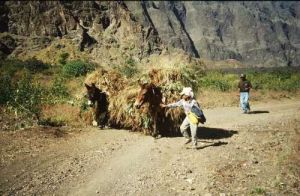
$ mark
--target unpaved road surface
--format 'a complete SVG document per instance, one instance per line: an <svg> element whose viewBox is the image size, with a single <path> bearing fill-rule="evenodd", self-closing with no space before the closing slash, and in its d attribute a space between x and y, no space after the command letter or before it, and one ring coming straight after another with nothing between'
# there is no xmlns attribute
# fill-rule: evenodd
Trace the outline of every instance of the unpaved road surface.
<svg viewBox="0 0 300 196"><path fill-rule="evenodd" d="M252 114L241 114L239 107L227 107L204 110L208 120L204 127L199 127L199 144L198 149L192 149L190 144L184 145L184 137L179 137L155 139L136 133L115 129L100 130L92 127L80 128L62 127L64 128L37 127L20 131L0 132L0 159L0 195L221 195L255 195L259 194L272 195L300 195L299 178L299 160L300 108L300 100L285 100L259 104L252 107Z"/></svg>

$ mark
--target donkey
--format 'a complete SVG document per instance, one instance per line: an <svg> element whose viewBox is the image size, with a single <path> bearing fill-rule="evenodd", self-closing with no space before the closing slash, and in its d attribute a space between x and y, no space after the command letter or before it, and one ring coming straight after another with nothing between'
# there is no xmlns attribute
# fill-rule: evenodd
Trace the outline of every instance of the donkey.
<svg viewBox="0 0 300 196"><path fill-rule="evenodd" d="M134 105L138 110L144 103L148 102L149 104L149 110L150 114L153 119L153 125L152 127L153 131L152 136L156 138L160 138L161 136L172 135L177 135L176 132L180 133L178 129L174 124L170 116L166 114L166 109L160 106L163 102L163 96L161 90L161 88L154 85L155 84L149 83L143 84L139 83L139 84L141 88L137 96Z"/></svg>
<svg viewBox="0 0 300 196"><path fill-rule="evenodd" d="M157 124L158 118L162 115L158 115L162 112L160 111L164 108L159 107L162 102L162 94L160 88L151 83L149 84L145 83L143 84L139 83L141 89L137 96L135 101L134 106L139 109L144 103L148 102L149 104L149 110L150 114L153 119L153 131L152 136L155 137L161 137L161 135L158 130Z"/></svg>
<svg viewBox="0 0 300 196"><path fill-rule="evenodd" d="M107 124L108 120L108 107L109 103L108 102L108 98L106 93L101 91L100 89L96 87L94 83L92 83L91 86L85 84L86 89L87 89L88 105L93 108L93 124L94 126L98 126L102 129Z"/></svg>

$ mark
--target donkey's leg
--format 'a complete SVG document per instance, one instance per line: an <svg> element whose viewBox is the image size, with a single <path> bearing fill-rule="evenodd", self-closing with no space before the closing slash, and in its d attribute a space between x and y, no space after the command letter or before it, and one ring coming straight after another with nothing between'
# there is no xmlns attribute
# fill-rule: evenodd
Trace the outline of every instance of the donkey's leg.
<svg viewBox="0 0 300 196"><path fill-rule="evenodd" d="M92 107L92 121L93 119L92 124L93 126L97 126L98 125L96 119L96 108L94 107Z"/></svg>
<svg viewBox="0 0 300 196"><path fill-rule="evenodd" d="M153 115L153 129L152 136L155 137L156 137L157 133L157 114L155 113L153 113L152 117Z"/></svg>
<svg viewBox="0 0 300 196"><path fill-rule="evenodd" d="M105 111L105 115L103 121L103 125L105 125L103 126L108 125L109 115L108 116L108 111Z"/></svg>
<svg viewBox="0 0 300 196"><path fill-rule="evenodd" d="M153 131L153 137L158 138L156 139L161 138L161 136L158 129L158 123L157 125L158 121L158 112L155 112L154 115L153 122L154 120L153 125L153 129L154 133Z"/></svg>
<svg viewBox="0 0 300 196"><path fill-rule="evenodd" d="M99 126L101 122L100 121L100 114L101 116L99 104L96 100L95 105L95 116L94 121L96 122L96 126Z"/></svg>
<svg viewBox="0 0 300 196"><path fill-rule="evenodd" d="M108 119L107 112L105 111L101 111L101 112L99 116L99 125L101 128L105 127L106 124Z"/></svg>

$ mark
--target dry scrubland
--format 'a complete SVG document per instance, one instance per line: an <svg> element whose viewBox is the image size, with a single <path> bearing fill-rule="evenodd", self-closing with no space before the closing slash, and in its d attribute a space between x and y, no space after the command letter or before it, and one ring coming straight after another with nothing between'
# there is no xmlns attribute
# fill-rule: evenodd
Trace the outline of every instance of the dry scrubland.
<svg viewBox="0 0 300 196"><path fill-rule="evenodd" d="M18 87L27 88L20 95L19 103L14 103L9 96L0 101L3 106L9 101L9 111L18 112L17 118L22 118L23 112L33 116L39 115L44 124L51 123L66 124L76 126L82 126L91 122L91 115L86 104L84 82L89 83L95 82L100 88L110 94L110 111L117 124L130 116L136 116L136 119L127 120L122 127L131 129L134 123L140 126L147 126L145 122L141 122L139 114L132 106L136 94L139 88L137 81L152 82L161 87L168 103L178 99L178 94L183 86L192 86L196 92L197 98L204 109L219 106L238 106L238 99L236 85L238 81L238 74L224 73L216 70L204 71L212 67L218 67L245 68L240 62L230 60L219 62L195 59L179 50L173 49L163 50L161 54L153 54L146 58L139 59L134 56L135 49L129 50L127 54L122 50L117 50L113 53L116 58L111 59L110 51L113 47L106 51L107 55L97 58L87 51L79 52L74 45L66 39L54 41L47 47L38 52L26 54L25 50L20 55L21 60L4 61L1 66L1 81L11 86L3 85L0 91L7 92L16 91ZM266 102L271 99L292 98L299 96L299 72L288 71L288 69L270 72L263 72L247 69L247 73L254 86L251 96L251 102ZM30 100L30 95L35 93L36 97L31 97L35 102L30 105L21 99L23 95ZM30 111L32 105L37 106L34 111ZM149 122L149 116L144 116L145 121ZM22 122L17 128L27 124ZM24 104L29 108L22 108ZM174 117L176 112L171 112ZM35 91L36 86L39 90ZM120 110L113 109L120 108Z"/></svg>

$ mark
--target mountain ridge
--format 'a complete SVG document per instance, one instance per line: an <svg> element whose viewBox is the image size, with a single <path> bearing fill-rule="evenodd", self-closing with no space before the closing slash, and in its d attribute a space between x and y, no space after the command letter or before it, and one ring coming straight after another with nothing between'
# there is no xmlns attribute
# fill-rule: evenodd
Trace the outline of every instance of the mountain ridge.
<svg viewBox="0 0 300 196"><path fill-rule="evenodd" d="M138 59L144 58L154 53L160 54L163 50L177 48L196 58L218 61L234 59L248 66L253 67L299 66L300 55L300 3L295 1L283 2L216 2L172 1L118 1L114 2L92 1L77 2L59 1L44 2L40 1L18 2L5 1L0 3L0 50L3 56L18 56L23 50L30 51L33 46L37 50L47 47L53 40L65 38L71 40L81 52L86 51L95 59L105 56L112 52L104 51L115 47L116 52L128 56L133 56ZM35 36L35 44L26 43Z"/></svg>

